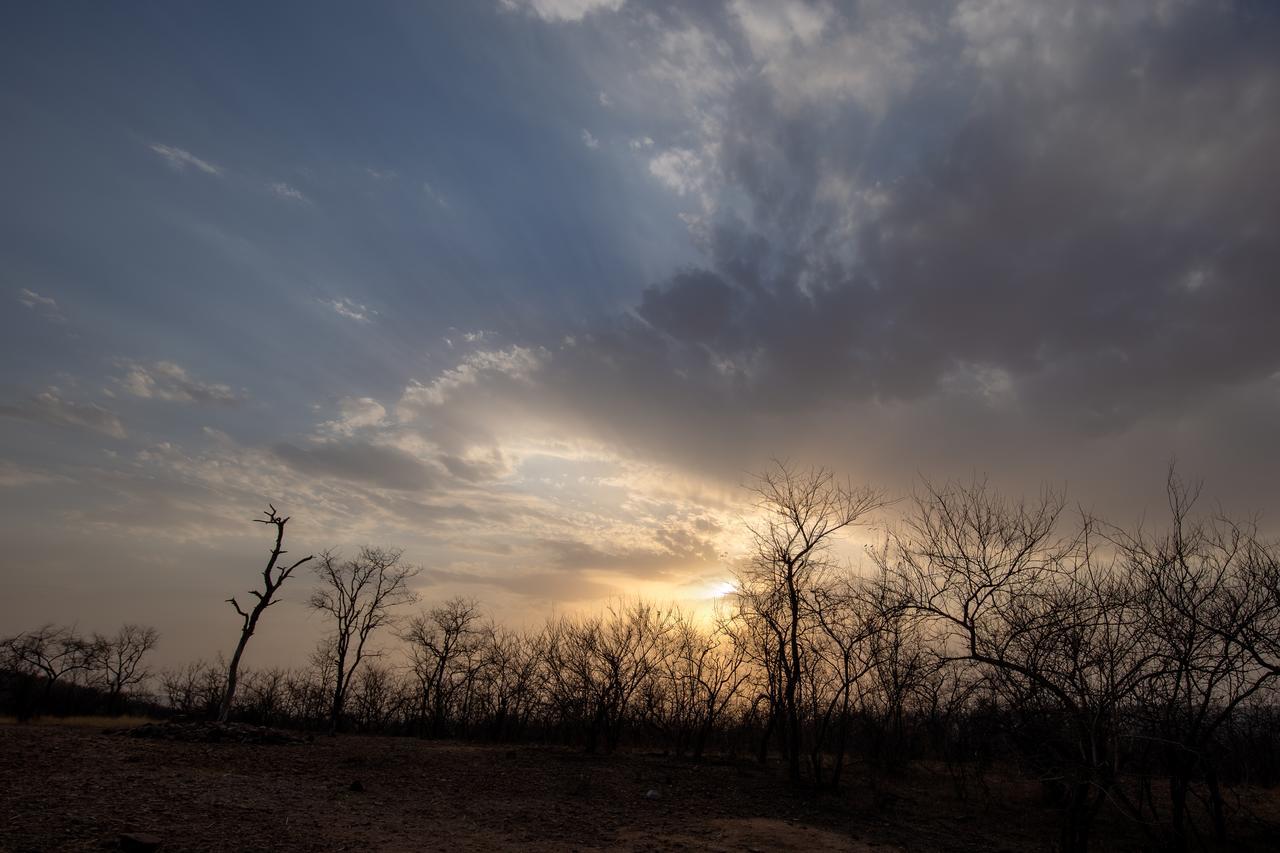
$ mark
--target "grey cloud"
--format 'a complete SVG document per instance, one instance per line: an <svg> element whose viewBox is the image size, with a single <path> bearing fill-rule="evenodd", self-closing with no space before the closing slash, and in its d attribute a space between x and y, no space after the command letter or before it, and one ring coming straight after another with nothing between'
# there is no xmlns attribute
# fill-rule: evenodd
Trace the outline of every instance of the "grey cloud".
<svg viewBox="0 0 1280 853"><path fill-rule="evenodd" d="M630 313L571 330L571 344L547 348L525 382L460 388L433 427L443 436L498 435L505 421L537 422L731 480L771 453L819 450L845 458L844 442L890 455L894 466L916 466L916 447L993 462L1013 443L1049 471L1089 441L1146 429L1166 458L1174 440L1152 421L1189 418L1280 370L1280 339L1270 328L1280 311L1280 243L1280 166L1280 66L1274 50L1280 19L1256 4L1119 4L1100 14L1072 14L1071 4L972 4L950 19L930 4L863 4L857 14L831 20L816 45L838 65L840 38L897 27L910 34L898 52L861 72L887 74L909 62L906 84L893 83L871 98L782 87L750 53L731 15L703 8L696 19L669 10L658 15L664 26L699 26L734 49L721 60L733 84L687 120L715 153L716 210L703 231L706 263L648 288ZM915 8L914 22L878 20Z"/></svg>
<svg viewBox="0 0 1280 853"><path fill-rule="evenodd" d="M678 274L665 287L651 286L644 291L637 313L653 326L681 341L712 343L716 341L732 320L732 313L738 300L734 289L715 273L704 270L692 270Z"/></svg>
<svg viewBox="0 0 1280 853"><path fill-rule="evenodd" d="M419 581L435 585L489 586L531 599L545 602L570 603L600 600L617 594L619 590L609 585L587 580L573 575L543 572L523 573L487 573L464 571L429 569L420 576Z"/></svg>
<svg viewBox="0 0 1280 853"><path fill-rule="evenodd" d="M436 481L435 473L430 467L407 452L392 447L354 442L344 443L327 443L308 448L301 448L288 443L279 443L272 448L275 455L289 466L303 473L337 478L382 488L404 491L416 491L430 488Z"/></svg>
<svg viewBox="0 0 1280 853"><path fill-rule="evenodd" d="M715 561L717 556L713 548L684 531L674 531L659 529L654 534L660 548L632 548L605 550L584 542L568 540L544 540L539 543L550 564L563 571L577 573L588 571L610 572L639 579L656 579L670 576L672 569L685 568L692 563L709 563Z"/></svg>
<svg viewBox="0 0 1280 853"><path fill-rule="evenodd" d="M439 461L455 478L471 483L477 483L496 479L509 472L509 466L496 448L489 456L478 458L463 458L450 454L441 454Z"/></svg>
<svg viewBox="0 0 1280 853"><path fill-rule="evenodd" d="M57 388L51 388L17 404L0 405L0 415L39 423L87 429L118 439L123 439L127 436L122 421L115 413L94 403L78 403L63 399Z"/></svg>
<svg viewBox="0 0 1280 853"><path fill-rule="evenodd" d="M116 381L119 387L127 393L140 398L182 402L222 404L234 404L242 401L244 395L235 391L226 384L205 382L192 377L185 368L171 361L161 361L148 365L126 362L126 374Z"/></svg>
<svg viewBox="0 0 1280 853"><path fill-rule="evenodd" d="M916 400L954 391L957 371L1006 376L1009 392L1049 418L1071 417L1083 433L1120 428L1152 412L1192 406L1209 390L1262 378L1280 368L1280 339L1270 328L1280 309L1279 209L1280 67L1274 52L1280 20L1255 4L1122 4L1107 14L1074 16L1054 3L1041 14L996 16L986 4L972 3L961 22L919 15L932 28L929 54L912 54L911 80L874 117L856 100L786 98L768 78L746 75L737 81L717 143L725 195L743 193L750 205L738 215L726 206L710 235L708 268L683 271L642 294L636 313L666 341L622 321L584 336L546 372L568 399L642 431L645 405L685 422L726 412L766 413L855 401ZM828 28L834 35L879 26L872 6ZM609 388L625 388L638 402L619 401Z"/></svg>
<svg viewBox="0 0 1280 853"><path fill-rule="evenodd" d="M18 301L27 308L40 312L48 319L57 323L64 323L65 319L60 310L57 302L54 298L46 296L26 288L21 288L18 292Z"/></svg>

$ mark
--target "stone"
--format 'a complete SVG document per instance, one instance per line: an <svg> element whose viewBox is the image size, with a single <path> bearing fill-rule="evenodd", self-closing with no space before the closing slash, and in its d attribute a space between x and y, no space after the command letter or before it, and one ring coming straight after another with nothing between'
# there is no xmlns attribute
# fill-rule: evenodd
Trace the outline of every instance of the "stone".
<svg viewBox="0 0 1280 853"><path fill-rule="evenodd" d="M159 837L144 833L124 833L119 836L119 849L125 853L152 853L160 848L162 842Z"/></svg>

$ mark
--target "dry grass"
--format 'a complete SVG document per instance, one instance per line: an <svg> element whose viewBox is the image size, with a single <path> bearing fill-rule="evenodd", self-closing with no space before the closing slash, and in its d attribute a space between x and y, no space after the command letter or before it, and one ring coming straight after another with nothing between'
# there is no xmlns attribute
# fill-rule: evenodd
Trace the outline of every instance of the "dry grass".
<svg viewBox="0 0 1280 853"><path fill-rule="evenodd" d="M159 722L158 718L132 715L110 716L48 716L36 718L21 724L16 717L0 715L0 725L57 726L67 726L84 728L105 729L133 727L148 723Z"/></svg>

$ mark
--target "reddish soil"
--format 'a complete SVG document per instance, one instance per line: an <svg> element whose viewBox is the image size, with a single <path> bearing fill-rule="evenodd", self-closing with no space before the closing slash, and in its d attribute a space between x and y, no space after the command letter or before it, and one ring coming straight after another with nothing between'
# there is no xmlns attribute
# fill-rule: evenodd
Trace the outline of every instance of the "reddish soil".
<svg viewBox="0 0 1280 853"><path fill-rule="evenodd" d="M143 832L162 838L162 851L453 851L528 850L763 851L1022 850L1049 849L1056 814L1037 803L1035 785L1004 782L993 797L964 803L945 776L918 770L873 794L864 780L853 780L846 795L815 797L790 791L774 770L743 762L694 763L656 755L590 756L563 748L482 746L360 736L322 737L305 744L201 743L134 738L82 727L0 725L0 851L111 850L122 832ZM1250 821L1236 841L1240 849L1266 849L1268 827ZM1098 849L1141 849L1138 839L1104 826Z"/></svg>

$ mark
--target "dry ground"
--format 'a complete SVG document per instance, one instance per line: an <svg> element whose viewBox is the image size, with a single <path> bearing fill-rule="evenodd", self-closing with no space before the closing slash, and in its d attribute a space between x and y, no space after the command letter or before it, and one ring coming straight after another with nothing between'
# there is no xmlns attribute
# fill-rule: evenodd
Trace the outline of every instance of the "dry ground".
<svg viewBox="0 0 1280 853"><path fill-rule="evenodd" d="M560 748L482 746L360 736L320 737L310 744L265 746L236 743L192 743L135 739L84 726L0 725L0 851L112 850L121 832L144 832L163 838L162 851L328 851L653 850L771 851L1042 850L1053 833L1054 812L1036 803L1036 786L1004 781L990 801L960 801L947 779L919 770L874 795L863 781L854 781L844 797L815 797L791 792L772 770L741 761L697 764L656 755L591 756ZM1268 827L1250 823L1238 849L1268 849ZM1101 849L1141 849L1134 839L1105 828Z"/></svg>

